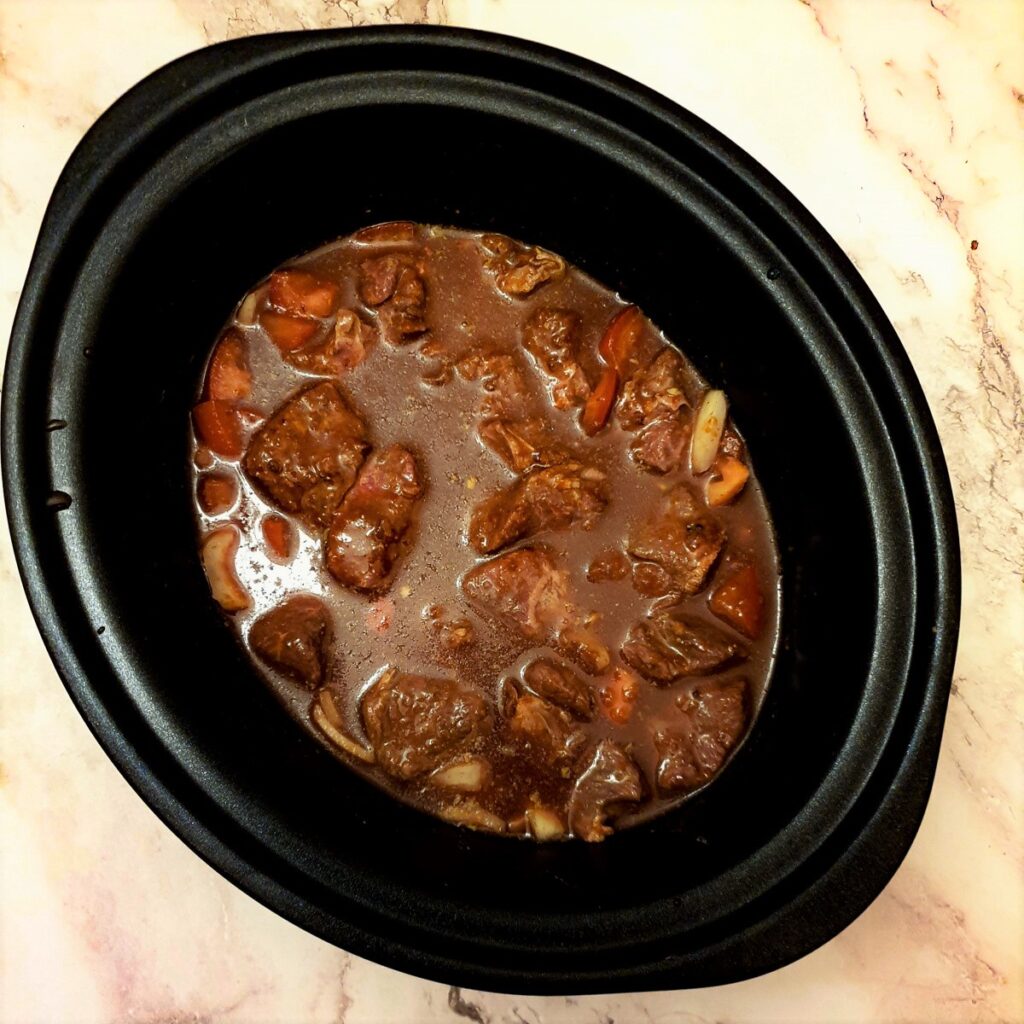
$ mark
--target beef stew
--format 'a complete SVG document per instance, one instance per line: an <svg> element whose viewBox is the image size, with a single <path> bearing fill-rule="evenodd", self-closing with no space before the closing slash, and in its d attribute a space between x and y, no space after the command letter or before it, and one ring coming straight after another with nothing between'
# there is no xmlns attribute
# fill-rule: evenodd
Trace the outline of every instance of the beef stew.
<svg viewBox="0 0 1024 1024"><path fill-rule="evenodd" d="M291 262L246 294L214 346L193 414L192 468L201 557L214 594L260 671L298 720L350 766L398 797L458 825L541 840L577 837L591 842L668 809L716 777L746 735L764 696L778 635L778 562L768 510L725 401L639 311L556 255L502 236L398 222L373 226Z"/></svg>

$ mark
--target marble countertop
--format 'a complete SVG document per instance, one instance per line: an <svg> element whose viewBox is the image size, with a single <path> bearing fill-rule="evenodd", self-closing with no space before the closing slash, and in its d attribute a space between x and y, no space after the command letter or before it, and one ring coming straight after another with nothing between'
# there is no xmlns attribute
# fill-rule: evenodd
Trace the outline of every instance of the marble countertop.
<svg viewBox="0 0 1024 1024"><path fill-rule="evenodd" d="M93 121L120 93L167 60L211 42L262 31L424 21L490 29L543 41L603 62L660 90L726 133L782 180L825 225L857 265L894 323L924 386L943 441L956 496L963 553L964 605L959 654L934 791L921 830L902 868L875 903L836 939L796 964L759 979L719 989L574 999L517 997L459 990L402 975L333 948L277 917L219 877L163 826L114 769L77 715L43 650L20 586L5 523L0 535L0 1019L8 1024L91 1022L336 1022L374 1024L467 1020L483 1024L682 1022L1024 1022L1024 538L1024 3L1014 0L418 0L0 0L0 344L5 344L45 204L65 159Z"/></svg>

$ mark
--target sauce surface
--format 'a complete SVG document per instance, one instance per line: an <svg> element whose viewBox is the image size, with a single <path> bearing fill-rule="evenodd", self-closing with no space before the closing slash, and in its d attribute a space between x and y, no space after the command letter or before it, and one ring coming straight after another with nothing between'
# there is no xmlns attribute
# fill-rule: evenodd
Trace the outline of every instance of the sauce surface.
<svg viewBox="0 0 1024 1024"><path fill-rule="evenodd" d="M260 671L296 719L351 766L397 797L458 824L541 839L577 836L591 841L671 807L713 778L742 741L762 701L777 642L779 568L769 514L743 445L717 393L639 311L559 257L500 236L402 223L375 226L292 261L245 296L215 345L193 417L193 470L200 549L213 591Z"/></svg>

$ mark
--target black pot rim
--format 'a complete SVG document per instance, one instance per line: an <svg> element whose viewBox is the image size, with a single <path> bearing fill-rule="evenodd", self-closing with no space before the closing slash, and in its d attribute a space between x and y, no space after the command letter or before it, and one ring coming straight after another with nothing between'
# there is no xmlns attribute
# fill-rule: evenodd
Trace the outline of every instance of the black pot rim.
<svg viewBox="0 0 1024 1024"><path fill-rule="evenodd" d="M933 774L954 659L960 599L959 554L953 498L935 427L917 379L891 325L853 266L826 232L782 185L723 136L664 97L608 69L557 50L495 34L458 29L387 27L254 37L221 44L187 55L155 72L118 101L85 136L67 164L49 205L18 310L7 358L2 414L4 492L17 561L35 618L61 678L97 740L143 799L200 856L251 895L314 933L388 965L446 982L507 991L557 992L669 987L732 981L778 967L813 949L854 919L880 891L905 855L924 809ZM766 934L784 914L793 919L812 912L821 900L838 902L826 924L758 956L737 956L731 969L702 965L698 957L685 969L656 965L597 976L568 978L558 970L499 969L483 963L462 962L392 938L384 939L352 923L341 926L239 853L174 785L167 784L96 693L77 655L37 552L29 514L25 468L20 458L27 428L18 413L26 399L31 341L54 278L60 247L56 242L81 222L97 192L119 187L118 169L143 142L170 133L180 111L230 89L232 82L276 62L300 59L313 51L388 48L399 45L511 55L554 74L573 76L626 103L637 104L697 142L725 173L743 183L746 192L771 213L772 221L799 238L857 316L873 346L872 355L885 368L905 422L899 425L913 446L927 495L921 509L933 534L935 645L924 658L925 699L893 777L878 783L859 836L792 884L790 904L759 923ZM866 838L899 822L904 838L881 859L864 853ZM171 103L166 98L172 82L185 83Z"/></svg>

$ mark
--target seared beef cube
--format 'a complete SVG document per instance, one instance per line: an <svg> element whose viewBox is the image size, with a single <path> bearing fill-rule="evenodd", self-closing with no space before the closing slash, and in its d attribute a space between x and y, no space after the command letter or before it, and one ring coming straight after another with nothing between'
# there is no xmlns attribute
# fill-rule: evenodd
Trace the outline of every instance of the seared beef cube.
<svg viewBox="0 0 1024 1024"><path fill-rule="evenodd" d="M434 770L457 754L468 749L490 729L490 723L486 703L480 694L464 689L454 681L401 673L391 668L372 686L363 698L361 708L363 723L378 763L385 771L399 779L408 780Z"/></svg>
<svg viewBox="0 0 1024 1024"><path fill-rule="evenodd" d="M482 384L484 395L480 405L480 411L485 417L519 418L525 409L529 393L519 361L509 354L479 349L460 359L456 366L457 373L465 380Z"/></svg>
<svg viewBox="0 0 1024 1024"><path fill-rule="evenodd" d="M560 277L564 274L566 265L561 257L536 247L524 246L505 236L494 234L483 235L482 245L487 255L484 260L484 266L494 274L497 287L508 296L519 297L528 295L545 283Z"/></svg>
<svg viewBox="0 0 1024 1024"><path fill-rule="evenodd" d="M584 530L591 529L607 503L606 477L601 471L576 462L568 462L560 465L532 471L522 481L484 501L473 511L469 529L470 542L482 554L492 553L515 541L547 529L558 530L577 524Z"/></svg>
<svg viewBox="0 0 1024 1024"><path fill-rule="evenodd" d="M563 410L582 404L590 393L590 385L577 357L576 335L579 319L575 313L558 309L540 309L531 316L524 328L523 345L551 380L550 388L552 401L556 408Z"/></svg>
<svg viewBox="0 0 1024 1024"><path fill-rule="evenodd" d="M425 317L427 296L425 283L426 263L422 256L402 251L364 260L360 266L359 296L366 305L377 309L384 336L393 343L400 343L424 332L427 328Z"/></svg>
<svg viewBox="0 0 1024 1024"><path fill-rule="evenodd" d="M323 339L294 350L283 353L283 357L292 365L305 372L327 376L338 376L358 366L364 359L375 338L375 330L350 309L340 309L336 315L334 324Z"/></svg>
<svg viewBox="0 0 1024 1024"><path fill-rule="evenodd" d="M692 425L678 413L671 417L654 421L642 429L630 445L630 452L632 459L645 468L662 474L671 472L687 464Z"/></svg>
<svg viewBox="0 0 1024 1024"><path fill-rule="evenodd" d="M566 453L551 443L544 437L545 425L542 420L529 420L514 422L502 419L493 419L485 422L478 428L478 435L485 445L498 456L505 466L520 475L533 467L554 465L567 459Z"/></svg>
<svg viewBox="0 0 1024 1024"><path fill-rule="evenodd" d="M679 705L682 713L680 721L656 733L655 740L658 756L657 778L659 789L665 792L695 789L710 780L720 769L745 730L748 718L747 701L748 683L739 679L717 686L698 685L688 694L680 698Z"/></svg>
<svg viewBox="0 0 1024 1024"><path fill-rule="evenodd" d="M597 747L591 762L575 784L568 806L570 826L575 835L589 842L600 841L613 832L606 820L644 798L644 788L640 771L631 757L615 741L603 740Z"/></svg>
<svg viewBox="0 0 1024 1024"><path fill-rule="evenodd" d="M539 659L526 666L523 673L524 681L534 693L572 713L582 720L592 719L595 703L592 688L568 666L563 664L558 664L548 659Z"/></svg>
<svg viewBox="0 0 1024 1024"><path fill-rule="evenodd" d="M535 764L556 768L566 765L586 741L585 734L566 711L539 697L529 694L519 696L509 723L510 733L536 757L531 759Z"/></svg>
<svg viewBox="0 0 1024 1024"><path fill-rule="evenodd" d="M636 559L657 563L669 574L673 583L685 594L694 594L700 590L724 543L725 533L720 524L685 485L679 485L668 494L654 517L632 528L628 539L627 550Z"/></svg>
<svg viewBox="0 0 1024 1024"><path fill-rule="evenodd" d="M711 674L747 656L743 645L715 626L673 608L660 611L633 626L628 632L621 651L623 659L632 667L656 683L667 684L683 677Z"/></svg>
<svg viewBox="0 0 1024 1024"><path fill-rule="evenodd" d="M597 637L581 623L578 611L570 599L567 572L556 566L549 552L538 548L522 548L507 553L475 567L464 577L463 588L470 602L483 613L513 628L526 639L536 641L553 638L556 645L590 672L604 671L610 660L609 653Z"/></svg>
<svg viewBox="0 0 1024 1024"><path fill-rule="evenodd" d="M645 368L638 370L623 386L617 409L618 421L624 429L635 430L658 419L670 418L688 404L684 390L685 370L681 357L673 349L665 349Z"/></svg>
<svg viewBox="0 0 1024 1024"><path fill-rule="evenodd" d="M570 610L568 576L566 571L558 568L547 550L523 547L477 566L464 577L463 589L472 603L486 613L514 627L527 639L539 640L565 626Z"/></svg>
<svg viewBox="0 0 1024 1024"><path fill-rule="evenodd" d="M308 525L324 527L353 482L368 448L363 421L350 407L334 382L323 382L311 386L286 401L253 436L244 460L245 471L261 491L282 510L299 514Z"/></svg>
<svg viewBox="0 0 1024 1024"><path fill-rule="evenodd" d="M399 545L410 524L416 502L424 490L415 457L402 446L392 445L370 457L331 522L325 540L325 556L329 571L343 584L353 589L367 591L380 588L386 583L399 550Z"/></svg>
<svg viewBox="0 0 1024 1024"><path fill-rule="evenodd" d="M331 628L330 616L323 602L313 595L298 595L288 599L257 619L249 631L249 642L254 653L273 667L292 677L313 687L320 684L324 676L325 647Z"/></svg>

